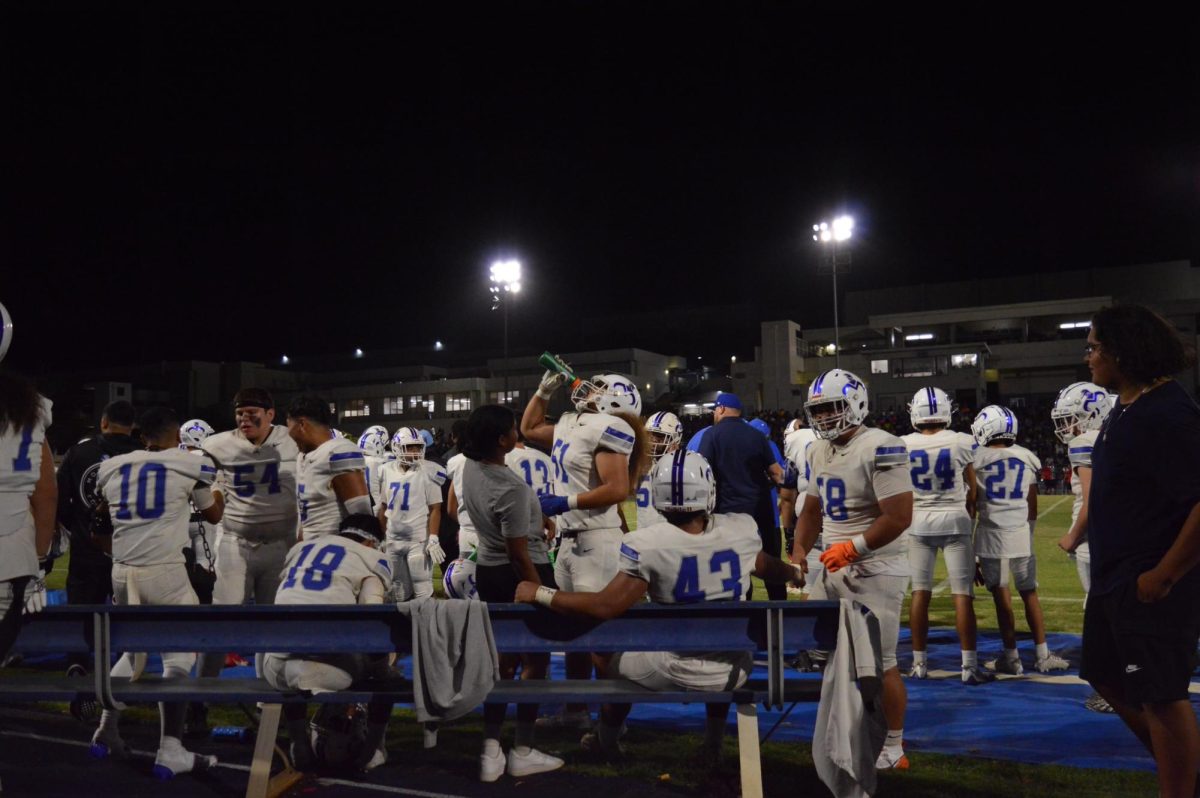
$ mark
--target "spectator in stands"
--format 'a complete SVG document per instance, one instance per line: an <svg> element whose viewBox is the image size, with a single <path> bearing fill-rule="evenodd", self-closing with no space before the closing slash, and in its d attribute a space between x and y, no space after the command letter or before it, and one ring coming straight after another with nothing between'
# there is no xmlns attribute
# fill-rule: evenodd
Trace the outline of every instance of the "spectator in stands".
<svg viewBox="0 0 1200 798"><path fill-rule="evenodd" d="M742 404L735 394L721 391L717 397L712 426L702 438L698 450L712 466L717 485L716 514L746 513L755 519L763 545L763 552L778 559L782 552L782 537L777 510L773 510L771 491L783 482L783 471L769 445L767 438L742 419ZM786 586L778 585L782 598L786 598Z"/></svg>
<svg viewBox="0 0 1200 798"><path fill-rule="evenodd" d="M1087 340L1086 359L1094 382L1116 393L1118 400L1104 424L1093 451L1088 538L1090 543L1092 588L1085 612L1081 674L1111 705L1156 760L1161 796L1193 796L1200 759L1200 728L1188 698L1200 628L1200 496L1200 409L1173 378L1195 360L1170 324L1145 306L1125 305L1102 309L1094 316Z"/></svg>
<svg viewBox="0 0 1200 798"><path fill-rule="evenodd" d="M58 495L57 524L67 530L70 542L70 555L66 585L67 599L69 604L105 604L112 596L112 559L91 542L90 522L96 499L96 477L102 461L133 451L138 447L132 435L135 413L133 405L126 400L110 402L105 408L100 419L100 434L77 443L67 451L57 472ZM74 654L69 660L68 675L86 675L89 659Z"/></svg>

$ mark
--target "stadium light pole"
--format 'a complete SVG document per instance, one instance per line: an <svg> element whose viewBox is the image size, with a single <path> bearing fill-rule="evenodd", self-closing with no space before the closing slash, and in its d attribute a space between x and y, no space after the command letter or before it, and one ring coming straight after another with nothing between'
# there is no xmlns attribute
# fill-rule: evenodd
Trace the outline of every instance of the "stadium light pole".
<svg viewBox="0 0 1200 798"><path fill-rule="evenodd" d="M837 282L838 263L838 244L849 240L852 236L854 221L852 217L843 215L836 218L831 223L823 221L813 224L813 240L823 248L829 247L832 278L835 343L835 365L840 368L840 341ZM849 263L849 253L846 252L846 262Z"/></svg>
<svg viewBox="0 0 1200 798"><path fill-rule="evenodd" d="M508 307L510 303L521 290L522 267L520 262L514 259L493 262L490 268L491 281L490 292L492 296L492 310L501 309L503 315L504 403L508 404L508 379L509 375L508 352Z"/></svg>

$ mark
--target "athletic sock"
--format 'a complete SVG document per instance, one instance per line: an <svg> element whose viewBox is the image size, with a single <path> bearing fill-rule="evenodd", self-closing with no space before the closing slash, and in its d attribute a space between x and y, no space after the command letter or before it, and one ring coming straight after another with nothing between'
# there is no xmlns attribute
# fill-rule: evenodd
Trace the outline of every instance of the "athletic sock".
<svg viewBox="0 0 1200 798"><path fill-rule="evenodd" d="M1016 647L1009 649L1008 648L1004 649L1004 655L1005 659L1012 660L1019 660L1019 653Z"/></svg>
<svg viewBox="0 0 1200 798"><path fill-rule="evenodd" d="M965 669L975 669L978 665L978 656L976 650L961 650L962 668Z"/></svg>
<svg viewBox="0 0 1200 798"><path fill-rule="evenodd" d="M1039 659L1044 659L1049 656L1049 650L1047 642L1036 644L1036 657Z"/></svg>
<svg viewBox="0 0 1200 798"><path fill-rule="evenodd" d="M927 663L927 651L922 650L920 651L914 649L912 653L913 657L913 665L923 665Z"/></svg>
<svg viewBox="0 0 1200 798"><path fill-rule="evenodd" d="M100 730L107 731L118 732L119 728L120 711L112 710L103 710L100 721Z"/></svg>
<svg viewBox="0 0 1200 798"><path fill-rule="evenodd" d="M890 748L902 748L903 740L903 729L893 730L888 729L885 741L885 747Z"/></svg>

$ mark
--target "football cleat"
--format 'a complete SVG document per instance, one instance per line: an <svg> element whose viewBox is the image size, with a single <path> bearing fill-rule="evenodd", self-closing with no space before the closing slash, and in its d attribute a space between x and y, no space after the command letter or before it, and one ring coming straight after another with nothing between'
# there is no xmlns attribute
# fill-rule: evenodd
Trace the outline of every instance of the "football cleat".
<svg viewBox="0 0 1200 798"><path fill-rule="evenodd" d="M1093 693L1085 699L1084 704L1085 708L1091 711L1104 714L1115 714L1115 708L1098 693Z"/></svg>
<svg viewBox="0 0 1200 798"><path fill-rule="evenodd" d="M924 662L920 663L914 662L911 667L908 675L910 678L921 679L926 679L928 675L928 670L927 663Z"/></svg>
<svg viewBox="0 0 1200 798"><path fill-rule="evenodd" d="M1012 658L1002 657L987 663L987 667L999 674L1006 674L1016 676L1023 676L1023 664L1019 658Z"/></svg>
<svg viewBox="0 0 1200 798"><path fill-rule="evenodd" d="M1053 653L1049 653L1046 657L1036 659L1035 664L1035 669L1041 673L1045 673L1055 670L1065 670L1070 666L1067 660Z"/></svg>
<svg viewBox="0 0 1200 798"><path fill-rule="evenodd" d="M521 754L514 748L509 751L507 759L507 773L511 776L518 778L560 769L565 764L564 760L544 753L530 747L526 753Z"/></svg>
<svg viewBox="0 0 1200 798"><path fill-rule="evenodd" d="M990 683L995 681L996 676L977 667L963 667L961 674L961 680L963 684L974 686Z"/></svg>
<svg viewBox="0 0 1200 798"><path fill-rule="evenodd" d="M217 763L217 757L209 755L196 754L181 747L171 749L161 748L157 752L153 769L153 775L160 780L169 780L180 774L188 772L197 772L213 768Z"/></svg>
<svg viewBox="0 0 1200 798"><path fill-rule="evenodd" d="M119 758L127 756L129 752L128 747L116 729L107 729L100 727L94 734L89 752L92 757L101 759L111 757Z"/></svg>
<svg viewBox="0 0 1200 798"><path fill-rule="evenodd" d="M902 748L898 746L894 747L885 746L881 752L877 760L876 765L877 770L893 769L900 770L906 770L910 768L910 763Z"/></svg>

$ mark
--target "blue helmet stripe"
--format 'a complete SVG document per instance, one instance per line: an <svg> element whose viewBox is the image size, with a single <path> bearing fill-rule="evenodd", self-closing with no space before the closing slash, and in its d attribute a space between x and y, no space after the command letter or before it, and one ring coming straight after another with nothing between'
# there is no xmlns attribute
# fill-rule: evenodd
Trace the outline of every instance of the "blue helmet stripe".
<svg viewBox="0 0 1200 798"><path fill-rule="evenodd" d="M672 465L671 482L671 487L672 505L677 507L682 506L683 502L684 490L683 478L685 457L686 451L680 450L675 453Z"/></svg>
<svg viewBox="0 0 1200 798"><path fill-rule="evenodd" d="M935 390L931 387L927 388L931 416L937 412L937 402Z"/></svg>
<svg viewBox="0 0 1200 798"><path fill-rule="evenodd" d="M817 379L812 391L813 394L820 394L822 387L823 381L829 372L823 372Z"/></svg>

